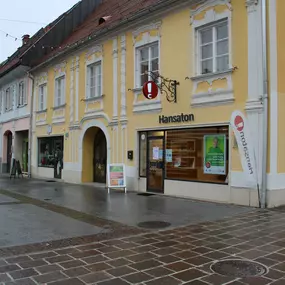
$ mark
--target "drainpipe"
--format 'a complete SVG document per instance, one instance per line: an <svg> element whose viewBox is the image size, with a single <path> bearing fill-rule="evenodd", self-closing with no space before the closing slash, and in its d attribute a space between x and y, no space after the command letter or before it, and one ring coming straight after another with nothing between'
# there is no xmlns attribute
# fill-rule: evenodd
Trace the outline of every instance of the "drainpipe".
<svg viewBox="0 0 285 285"><path fill-rule="evenodd" d="M267 0L261 0L262 18L262 51L263 73L263 93L262 97L263 111L263 146L262 169L262 182L261 208L267 208L267 158L268 136L268 85L267 62L267 18L266 20L267 12Z"/></svg>
<svg viewBox="0 0 285 285"><path fill-rule="evenodd" d="M29 133L28 150L28 177L31 178L31 174L32 156L32 145L33 133L32 135L33 127L32 129L33 123L33 117L34 93L34 78L28 71L28 79L29 77L32 81L32 91L30 105L30 116L29 129Z"/></svg>

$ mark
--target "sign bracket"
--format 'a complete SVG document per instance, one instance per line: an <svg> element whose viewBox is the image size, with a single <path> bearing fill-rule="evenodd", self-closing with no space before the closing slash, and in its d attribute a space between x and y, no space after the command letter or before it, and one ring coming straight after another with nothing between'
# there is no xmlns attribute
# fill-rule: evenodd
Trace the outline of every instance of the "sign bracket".
<svg viewBox="0 0 285 285"><path fill-rule="evenodd" d="M181 84L176 80L171 79L164 77L158 73L157 72L147 71L146 70L146 74L148 74L152 80L156 83L161 93L165 95L168 102L173 103L177 103L177 86Z"/></svg>

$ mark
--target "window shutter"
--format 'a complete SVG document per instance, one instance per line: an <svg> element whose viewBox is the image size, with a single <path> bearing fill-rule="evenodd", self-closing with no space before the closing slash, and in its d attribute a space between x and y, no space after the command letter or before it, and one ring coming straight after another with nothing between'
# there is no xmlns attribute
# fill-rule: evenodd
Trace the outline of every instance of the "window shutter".
<svg viewBox="0 0 285 285"><path fill-rule="evenodd" d="M43 107L44 105L43 109L47 109L47 85L44 85L43 88L43 104L44 102Z"/></svg>
<svg viewBox="0 0 285 285"><path fill-rule="evenodd" d="M61 85L61 104L64 104L65 102L65 91L64 93L65 89L65 77L63 77Z"/></svg>
<svg viewBox="0 0 285 285"><path fill-rule="evenodd" d="M86 96L84 97L89 98L91 97L90 94L91 96L90 91L90 78L91 74L90 70L90 66L87 67L87 72L86 77L87 75L86 84L86 93L85 91Z"/></svg>

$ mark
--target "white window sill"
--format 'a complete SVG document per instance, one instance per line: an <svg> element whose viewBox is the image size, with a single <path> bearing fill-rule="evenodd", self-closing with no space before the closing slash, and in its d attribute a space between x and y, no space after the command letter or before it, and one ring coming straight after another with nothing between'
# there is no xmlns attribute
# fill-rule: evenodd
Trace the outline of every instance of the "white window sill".
<svg viewBox="0 0 285 285"><path fill-rule="evenodd" d="M5 113L7 113L13 111L13 108L9 109L5 109Z"/></svg>
<svg viewBox="0 0 285 285"><path fill-rule="evenodd" d="M56 106L52 107L53 110L64 109L66 107L66 103Z"/></svg>
<svg viewBox="0 0 285 285"><path fill-rule="evenodd" d="M228 69L224 71L211 73L203 74L191 77L190 79L193 81L197 81L215 77L223 76L231 74L235 69L233 68L229 68L231 69Z"/></svg>
<svg viewBox="0 0 285 285"><path fill-rule="evenodd" d="M47 111L47 109L42 109L44 110L40 110L36 111L37 114L46 113Z"/></svg>
<svg viewBox="0 0 285 285"><path fill-rule="evenodd" d="M17 109L26 107L27 105L27 103L23 103L25 104L19 105L18 104Z"/></svg>
<svg viewBox="0 0 285 285"><path fill-rule="evenodd" d="M92 102L91 103L98 101L103 100L103 99L105 95L103 93L102 95L93 97L90 97L83 99L84 102L88 103Z"/></svg>

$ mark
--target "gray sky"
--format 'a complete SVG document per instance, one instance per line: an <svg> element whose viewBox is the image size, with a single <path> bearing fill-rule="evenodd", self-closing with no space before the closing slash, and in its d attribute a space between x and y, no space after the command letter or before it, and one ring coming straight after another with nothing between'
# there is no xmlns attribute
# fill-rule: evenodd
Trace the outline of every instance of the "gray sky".
<svg viewBox="0 0 285 285"><path fill-rule="evenodd" d="M24 34L28 34L32 35L38 31L42 27L51 22L64 12L70 8L80 0L50 0L46 1L40 0L0 0L0 62L6 60L8 56L12 55L22 43L21 38ZM41 23L37 24L9 21L6 20L12 20L34 22ZM13 37L19 38L16 42ZM8 32L9 36L5 36Z"/></svg>

